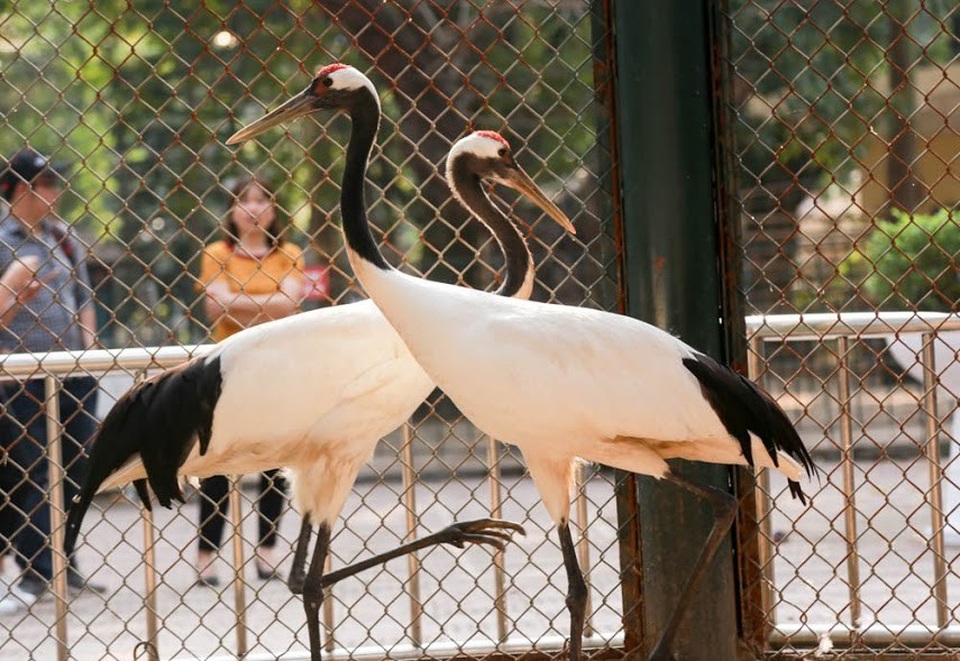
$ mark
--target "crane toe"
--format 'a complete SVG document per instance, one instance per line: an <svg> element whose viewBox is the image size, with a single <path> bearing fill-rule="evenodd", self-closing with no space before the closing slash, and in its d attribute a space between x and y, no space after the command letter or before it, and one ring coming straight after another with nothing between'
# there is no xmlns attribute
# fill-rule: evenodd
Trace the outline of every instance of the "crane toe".
<svg viewBox="0 0 960 661"><path fill-rule="evenodd" d="M477 520L455 523L436 533L436 541L454 546L458 548L464 548L466 544L485 544L503 551L507 542L511 541L514 531L525 536L525 529L519 524L509 521L488 518Z"/></svg>

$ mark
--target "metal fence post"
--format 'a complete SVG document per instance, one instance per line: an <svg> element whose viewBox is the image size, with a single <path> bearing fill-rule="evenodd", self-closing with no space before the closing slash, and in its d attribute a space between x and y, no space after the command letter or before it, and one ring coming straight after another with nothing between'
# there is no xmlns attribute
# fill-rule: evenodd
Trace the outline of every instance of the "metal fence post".
<svg viewBox="0 0 960 661"><path fill-rule="evenodd" d="M617 80L617 125L623 217L623 236L626 258L625 280L628 313L676 333L693 346L723 359L721 274L718 268L719 234L714 185L714 135L709 40L709 12L706 3L698 3L694 12L688 3L624 2L614 2ZM641 516L640 540L643 572L643 643L648 648L656 640L713 522L712 510L673 487L639 479L637 493ZM674 651L681 658L735 658L737 636L736 595L730 546L722 548L696 602L691 608ZM677 468L694 480L727 488L731 473L727 467L684 464Z"/></svg>
<svg viewBox="0 0 960 661"><path fill-rule="evenodd" d="M69 655L67 621L67 560L64 551L64 482L66 478L66 470L62 459L63 426L60 420L60 411L59 398L62 385L59 379L53 375L46 375L44 379L44 388L47 437L49 498L51 539L51 554L54 592L56 603L56 623L57 655L58 661L66 661Z"/></svg>

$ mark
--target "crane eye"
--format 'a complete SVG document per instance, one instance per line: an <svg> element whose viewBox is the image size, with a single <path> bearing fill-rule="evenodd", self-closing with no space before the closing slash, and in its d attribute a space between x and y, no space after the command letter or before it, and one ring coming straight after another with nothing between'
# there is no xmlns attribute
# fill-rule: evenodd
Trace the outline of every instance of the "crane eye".
<svg viewBox="0 0 960 661"><path fill-rule="evenodd" d="M501 157L505 157L507 154L507 149L505 147L498 149L498 155Z"/></svg>
<svg viewBox="0 0 960 661"><path fill-rule="evenodd" d="M331 87L333 83L332 78L328 77L324 79L323 78L322 84L326 87Z"/></svg>

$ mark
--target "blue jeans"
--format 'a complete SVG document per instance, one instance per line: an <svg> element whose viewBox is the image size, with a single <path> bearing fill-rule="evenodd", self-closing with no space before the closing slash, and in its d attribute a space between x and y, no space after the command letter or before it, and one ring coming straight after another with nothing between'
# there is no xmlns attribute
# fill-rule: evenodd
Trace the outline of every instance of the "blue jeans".
<svg viewBox="0 0 960 661"><path fill-rule="evenodd" d="M13 550L25 577L51 580L53 572L50 538L50 502L47 497L49 491L46 418L44 411L44 380L32 380L22 384L5 384L0 390L5 411L0 418L0 445L6 453L6 460L0 463L0 552ZM60 419L65 431L62 437L62 461L66 474L64 485L64 507L68 506L78 489L85 470L86 454L83 448L92 438L97 425L94 413L98 391L95 379L90 376L65 379L59 397ZM63 549L73 567L73 549Z"/></svg>

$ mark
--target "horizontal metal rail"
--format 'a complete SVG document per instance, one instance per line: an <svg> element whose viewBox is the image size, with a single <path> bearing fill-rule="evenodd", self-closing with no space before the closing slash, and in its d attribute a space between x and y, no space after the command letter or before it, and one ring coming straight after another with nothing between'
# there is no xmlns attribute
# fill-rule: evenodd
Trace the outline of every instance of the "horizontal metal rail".
<svg viewBox="0 0 960 661"><path fill-rule="evenodd" d="M196 357L208 354L216 344L11 354L0 357L0 382L21 381L33 378L44 378L52 392L58 392L63 378L79 375L101 376L114 372L132 373L139 380L149 372L174 367ZM143 643L150 659L158 659L157 638L160 617L156 603L157 577L154 547L156 540L153 518L150 511L142 509L144 552L146 639ZM55 407L49 407L46 413L52 431L47 451L52 472L50 498L56 517L55 534L62 537L63 491L63 470L59 444L61 431ZM409 558L412 637L410 655L443 656L450 645L437 643L423 644L417 628L422 606L419 585L418 559L414 553ZM408 537L415 536L416 521L413 485L417 478L410 448L412 437L410 424L403 427L404 440L403 475L405 484ZM239 595L242 579L243 557L237 480L232 480L231 493L233 562L235 573L234 582ZM480 645L476 652L487 655L495 651L506 653L517 650L529 651L529 641L517 641L506 638L506 612L504 595L498 592L498 647ZM244 658L247 648L245 602L241 595L236 601L236 619L237 655ZM324 620L328 634L325 652L334 658L364 656L337 647L331 633L335 629L332 607L325 609ZM585 649L611 645L611 640L622 646L622 635L611 637L593 630L588 612L584 640ZM59 563L54 593L65 611L67 603L63 554L54 554ZM58 619L58 655L62 660L68 657L67 617L65 612ZM560 650L565 642L562 638L546 637L537 640L536 646L539 651ZM591 563L588 533L582 522L581 561L588 569ZM586 503L585 488L580 488L576 497L576 510L583 519ZM505 568L502 559L494 565L496 584L502 586L505 582ZM499 488L491 491L490 512L499 512ZM404 646L390 648L390 655L397 658L405 657ZM463 653L469 646L456 644L457 653ZM491 466L491 479L497 481L496 467ZM382 659L383 649L370 654ZM295 652L283 658L299 658Z"/></svg>
<svg viewBox="0 0 960 661"><path fill-rule="evenodd" d="M775 342L843 340L895 336L901 333L923 333L929 343L935 333L950 330L960 330L960 314L891 312L760 316L746 317L746 324L752 353L751 376L756 379L763 368L761 344ZM116 371L135 373L173 367L195 357L208 354L216 345L199 345L56 352L41 354L11 354L0 357L0 380L5 381L83 375L101 375ZM833 638L838 646L856 640L884 642L915 640L926 642L957 639L958 633L944 622L938 622L936 630L916 629L894 634L894 628L857 629L852 621L849 628L826 622L821 625L814 623L795 629L773 623L770 642L815 646L823 635ZM777 551L765 536L761 557L771 559L763 571L772 572L772 557ZM942 474L941 466L931 465L931 494L936 494ZM932 352L926 351L921 358L926 373L933 374ZM947 604L945 581L937 585L936 603ZM850 425L849 401L843 401L841 411L842 425ZM944 512L935 510L932 515L941 524L934 527L935 535L942 535ZM855 484L844 482L844 492L852 506ZM942 554L935 554L936 575L942 576L944 571ZM926 412L935 419L935 411L926 410L935 404L935 398L927 397L923 402ZM513 642L505 641L498 648L502 653L512 648ZM158 617L154 609L146 608L148 621ZM841 461L852 462L852 452L844 452ZM536 647L542 650L552 646L542 639ZM440 648L429 645L430 654L442 654ZM600 643L603 636L595 635L586 642ZM942 540L934 538L934 548L942 549ZM157 622L148 623L148 631L156 631ZM851 591L858 590L858 581L851 580ZM424 649L413 645L412 651L423 655ZM850 545L856 550L856 540L851 531ZM771 505L764 499L761 514ZM928 447L935 439L935 435L927 440ZM932 462L936 453L927 452ZM850 629L857 632L855 636L849 636ZM769 593L764 603L771 604ZM153 525L147 517L145 526Z"/></svg>
<svg viewBox="0 0 960 661"><path fill-rule="evenodd" d="M948 626L949 619L946 575L948 570L944 553L944 530L946 519L941 502L943 474L939 449L939 419L935 394L937 367L934 361L933 344L937 333L960 330L960 314L928 312L880 312L876 313L824 313L797 315L750 316L745 319L751 356L748 362L751 379L758 380L763 372L762 343L805 341L835 341L839 376L839 420L842 440L841 465L843 480L847 577L850 593L849 624L838 627L836 622L806 622L802 627L772 622L770 640L771 644L816 647L826 637L837 647L899 644L903 645L960 644L960 626ZM875 338L893 339L908 333L921 334L923 349L919 357L924 374L924 396L921 404L927 420L927 437L924 441L924 452L929 464L930 483L927 501L931 511L931 546L935 581L932 595L937 605L937 622L929 628L919 626L901 627L886 625L861 626L860 617L859 536L856 529L855 472L853 464L851 398L847 365L848 341ZM766 560L761 569L764 573L763 604L769 609L772 603L774 545L770 535L761 535L761 558ZM771 504L766 494L757 493L760 520L769 521ZM760 492L769 483L762 480Z"/></svg>
<svg viewBox="0 0 960 661"><path fill-rule="evenodd" d="M119 370L134 372L139 370L174 367L192 358L210 353L216 345L212 344L113 349L95 349L76 351L59 351L44 353L17 353L0 356L0 380L13 381L50 375L63 377L79 375L100 375Z"/></svg>
<svg viewBox="0 0 960 661"><path fill-rule="evenodd" d="M960 329L960 314L933 312L863 312L763 315L749 315L745 319L748 338L760 338L767 342L785 339L792 341L836 339L840 337L872 338L877 337L888 337L893 334L906 333L941 332Z"/></svg>

